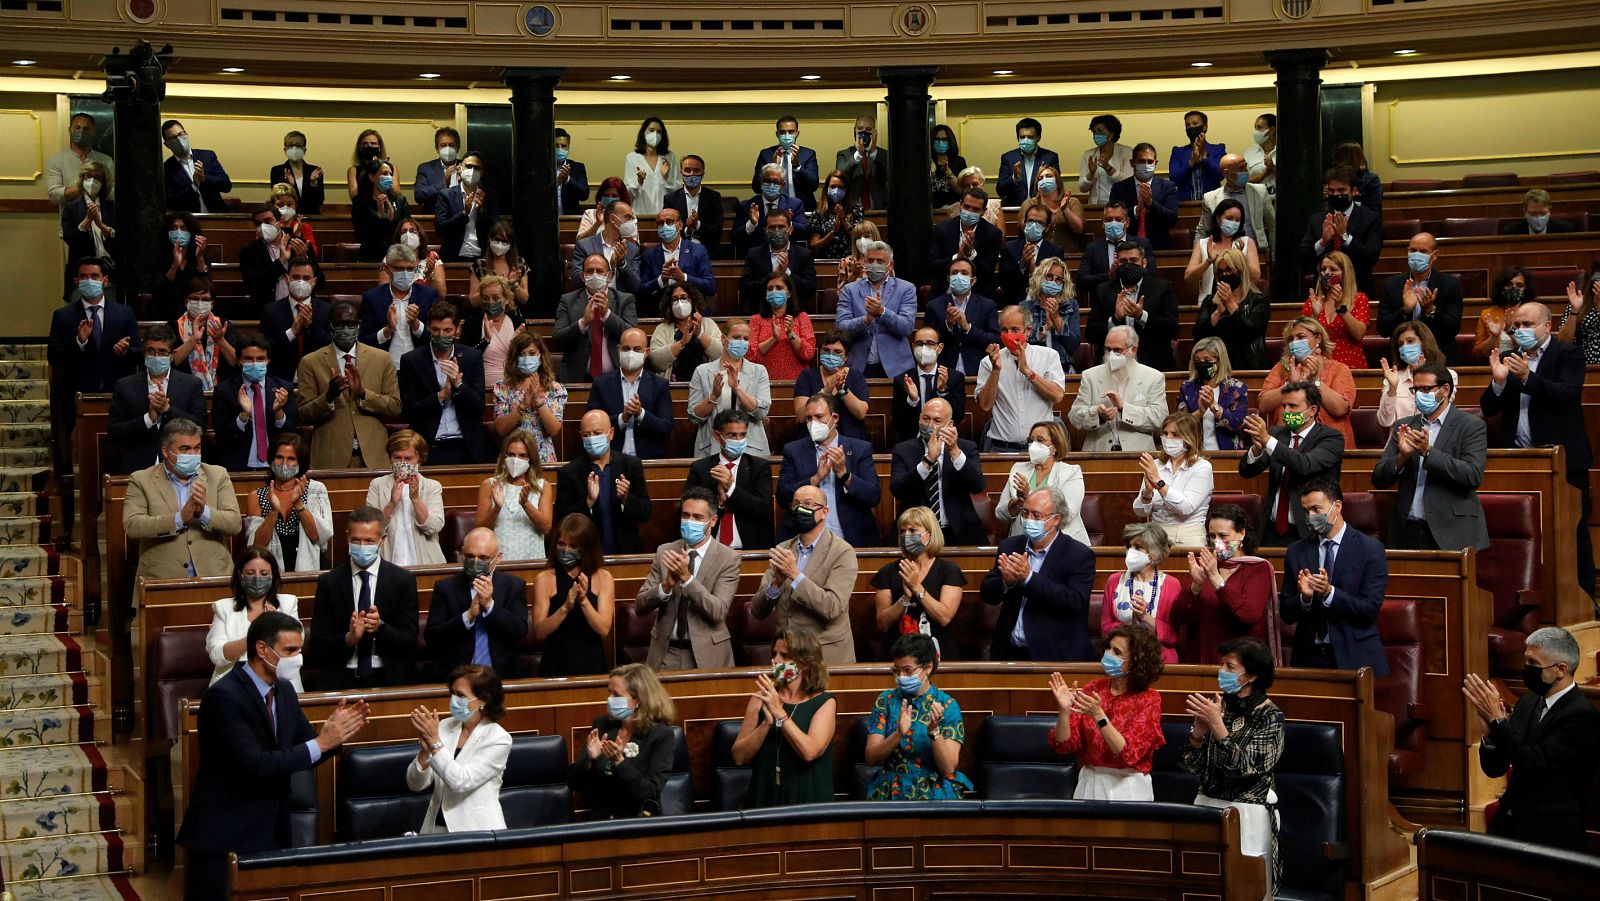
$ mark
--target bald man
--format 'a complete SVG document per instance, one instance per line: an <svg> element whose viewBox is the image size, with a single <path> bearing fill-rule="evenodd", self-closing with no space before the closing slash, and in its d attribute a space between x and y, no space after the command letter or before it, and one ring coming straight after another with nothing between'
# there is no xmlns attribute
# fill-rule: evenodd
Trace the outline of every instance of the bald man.
<svg viewBox="0 0 1600 901"><path fill-rule="evenodd" d="M522 579L496 571L501 561L498 540L492 529L479 527L468 533L459 550L462 570L435 582L424 635L438 678L443 679L460 664L490 665L503 679L527 675L521 664L521 645L528 632L526 585Z"/></svg>
<svg viewBox="0 0 1600 901"><path fill-rule="evenodd" d="M642 553L639 524L650 520L651 502L639 457L614 450L615 430L604 410L588 410L579 422L582 454L563 465L558 474L554 521L558 523L570 513L590 517L600 534L605 555Z"/></svg>
<svg viewBox="0 0 1600 901"><path fill-rule="evenodd" d="M947 546L974 546L988 544L988 537L972 501L973 494L983 494L986 489L977 446L969 440L958 438L949 401L935 397L925 403L920 414L917 435L895 445L892 452L891 489L901 511L914 507L927 507L934 511Z"/></svg>
<svg viewBox="0 0 1600 901"><path fill-rule="evenodd" d="M1241 155L1230 153L1223 155L1219 163L1223 180L1219 187L1204 194L1201 215L1195 229L1195 242L1200 242L1209 237L1213 227L1214 211L1223 200L1233 200L1243 207L1243 231L1235 238L1247 236L1262 250L1270 250L1273 230L1275 226L1275 204L1263 185L1249 183L1249 167Z"/></svg>
<svg viewBox="0 0 1600 901"><path fill-rule="evenodd" d="M1461 283L1455 276L1436 268L1438 253L1435 235L1419 231L1408 242L1405 272L1391 276L1385 282L1381 293L1378 317L1378 332L1389 338L1401 324L1412 320L1428 326L1446 359L1426 362L1452 363L1457 361L1457 335L1460 331L1464 305Z"/></svg>
<svg viewBox="0 0 1600 901"><path fill-rule="evenodd" d="M644 366L649 343L645 332L638 328L629 328L622 333L618 342L619 367L595 379L590 391L588 409L604 411L609 417L614 431L614 450L643 459L660 459L668 456L666 442L675 427L670 384Z"/></svg>
<svg viewBox="0 0 1600 901"><path fill-rule="evenodd" d="M769 550L769 566L753 598L751 612L758 620L777 614L777 628L795 625L808 629L819 637L825 662L830 664L853 663L856 659L848 609L858 570L855 548L825 528L830 511L823 490L811 484L796 489L785 515L788 530L796 536Z"/></svg>

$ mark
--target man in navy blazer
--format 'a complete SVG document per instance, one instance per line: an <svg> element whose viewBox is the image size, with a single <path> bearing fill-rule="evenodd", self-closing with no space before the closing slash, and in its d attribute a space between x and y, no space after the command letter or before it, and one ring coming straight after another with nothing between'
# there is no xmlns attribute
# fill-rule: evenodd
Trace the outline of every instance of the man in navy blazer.
<svg viewBox="0 0 1600 901"><path fill-rule="evenodd" d="M1129 219L1128 233L1133 236L1145 238L1157 249L1168 249L1172 248L1171 229L1179 223L1179 188L1171 179L1154 176L1154 171L1157 154L1154 146L1148 143L1140 143L1134 148L1132 159L1136 175L1113 184L1109 199L1123 204Z"/></svg>
<svg viewBox="0 0 1600 901"><path fill-rule="evenodd" d="M465 536L461 549L462 570L435 581L424 636L436 678L443 680L459 665L474 664L492 667L503 679L523 676L520 649L529 628L526 582L515 576L494 570L501 560L497 536L491 528L477 527Z"/></svg>
<svg viewBox="0 0 1600 901"><path fill-rule="evenodd" d="M483 420L485 394L482 353L457 341L461 318L453 303L442 301L432 306L427 313L428 341L402 356L399 372L399 384L405 417L411 429L426 438L429 447L428 464L445 465L489 462L495 458L494 448L485 432Z"/></svg>
<svg viewBox="0 0 1600 901"><path fill-rule="evenodd" d="M718 289L707 250L684 236L681 213L669 207L664 207L657 214L657 234L661 243L650 245L639 254L639 283L636 298L651 312L659 308L663 291L672 283L689 282L705 297L714 297ZM668 254L673 257L669 263Z"/></svg>
<svg viewBox="0 0 1600 901"><path fill-rule="evenodd" d="M997 269L1004 237L1000 229L983 219L981 214L988 204L988 194L980 188L972 187L963 192L958 213L935 226L932 232L926 272L927 284L932 284L948 273L949 264L958 258L972 264L976 290L992 296L997 288Z"/></svg>
<svg viewBox="0 0 1600 901"><path fill-rule="evenodd" d="M367 702L340 703L318 731L313 729L302 710L289 671L300 667L304 630L298 619L270 609L252 621L246 636L246 663L239 664L205 691L197 728L201 752L199 767L177 842L188 850L185 901L228 899L229 856L290 847L289 818L292 774L314 768L357 734L366 724Z"/></svg>
<svg viewBox="0 0 1600 901"><path fill-rule="evenodd" d="M1312 482L1302 493L1301 505L1313 535L1288 545L1279 600L1280 616L1285 623L1296 626L1290 663L1296 667L1354 669L1371 666L1376 677L1388 676L1389 669L1377 625L1387 586L1388 572L1384 544L1352 528L1342 516L1342 492L1336 478Z"/></svg>
<svg viewBox="0 0 1600 901"><path fill-rule="evenodd" d="M461 149L461 139L455 128L446 126L436 130L434 138L437 158L420 164L417 168L414 181L414 196L418 207L423 210L433 211L437 197L448 188L456 187L459 181L459 167L455 164Z"/></svg>
<svg viewBox="0 0 1600 901"><path fill-rule="evenodd" d="M436 233L440 242L440 255L445 262L471 261L488 255L490 231L499 220L497 197L483 187L483 159L475 153L468 153L459 163L463 182L459 187L445 189L438 194L433 207Z"/></svg>
<svg viewBox="0 0 1600 901"><path fill-rule="evenodd" d="M270 344L263 335L255 334L246 339L238 349L240 369L238 374L218 383L212 394L212 426L215 433L209 461L231 472L264 471L270 466L273 449L270 445L281 432L297 430L298 421L293 382L270 374ZM254 397L259 389L266 425L264 432L258 430ZM258 441L263 433L266 441Z"/></svg>
<svg viewBox="0 0 1600 901"><path fill-rule="evenodd" d="M1201 200L1205 194L1217 188L1222 178L1220 160L1226 153L1226 145L1211 143L1206 139L1209 120L1204 112L1193 110L1183 116L1188 143L1172 147L1169 165L1169 176L1177 187L1179 201Z"/></svg>
<svg viewBox="0 0 1600 901"><path fill-rule="evenodd" d="M228 211L222 195L232 190L232 182L213 151L201 149L191 149L188 135L182 123L175 119L167 121L161 126L163 141L173 155L164 162L166 205L167 210L185 211L192 213L220 213Z"/></svg>
<svg viewBox="0 0 1600 901"><path fill-rule="evenodd" d="M800 146L798 142L799 127L797 119L791 115L783 115L775 125L778 143L761 151L756 159L752 181L752 192L760 193L764 166L777 164L786 174L782 196L801 199L805 212L813 211L816 207L816 194L819 183L819 168L816 153L813 149Z"/></svg>
<svg viewBox="0 0 1600 901"><path fill-rule="evenodd" d="M916 364L913 368L897 375L893 382L892 413L890 419L896 437L917 433L924 406L934 400L942 400L948 404L950 421L959 424L964 420L968 381L961 371L941 362L943 347L938 331L933 326L924 324L912 336L913 354Z"/></svg>
<svg viewBox="0 0 1600 901"><path fill-rule="evenodd" d="M989 298L979 294L969 288L967 295L940 294L928 302L924 315L924 323L936 331L943 346L938 363L963 374L975 377L990 345L1000 343L997 305Z"/></svg>
<svg viewBox="0 0 1600 901"><path fill-rule="evenodd" d="M569 260L569 283L575 289L584 288L584 266L589 256L596 255L604 257L613 276L612 285L617 291L637 297L641 284L641 253L637 230L637 221L630 203L619 199L610 206L611 215L607 218L601 230L577 241ZM619 247L623 249L620 262L614 258ZM625 237L622 230L625 225L632 232Z"/></svg>
<svg viewBox="0 0 1600 901"><path fill-rule="evenodd" d="M1322 257L1329 252L1340 251L1348 256L1356 273L1358 289L1370 298L1377 297L1372 274L1383 245L1382 219L1380 214L1353 202L1359 198L1352 193L1357 179L1355 171L1345 166L1334 166L1325 173L1324 195L1328 209L1313 212L1299 247L1299 261L1304 270L1313 271ZM1454 336L1440 336L1439 340L1453 344Z"/></svg>
<svg viewBox="0 0 1600 901"><path fill-rule="evenodd" d="M1051 212L1041 204L1033 204L1027 208L1022 235L1003 244L998 263L998 284L1001 298L1011 304L1022 303L1027 297L1029 284L1036 266L1045 260L1064 256L1064 248L1044 238Z"/></svg>
<svg viewBox="0 0 1600 901"><path fill-rule="evenodd" d="M946 546L976 546L988 543L987 534L972 502L972 495L984 493L985 485L977 444L958 438L950 403L942 398L933 398L923 405L919 424L922 435L898 443L892 448L891 491L902 511L912 507L928 507L934 510L942 529Z"/></svg>
<svg viewBox="0 0 1600 901"><path fill-rule="evenodd" d="M282 226L275 207L268 204L254 210L252 218L257 236L238 250L237 263L246 294L246 303L242 308L235 306L238 318L259 320L265 307L281 296L287 296L289 268L294 260L304 258L312 261L315 282L316 250L305 241L291 236L287 228ZM272 240L267 240L265 234L272 234Z"/></svg>
<svg viewBox="0 0 1600 901"><path fill-rule="evenodd" d="M561 215L581 215L582 205L589 195L589 186L585 164L570 158L571 136L564 128L555 128L555 138L557 171L560 211Z"/></svg>
<svg viewBox="0 0 1600 901"><path fill-rule="evenodd" d="M1096 558L1092 549L1060 531L1061 517L1068 503L1058 488L1045 487L1032 492L1025 501L1023 516L1025 533L1005 539L999 544L996 563L981 583L980 596L985 603L1001 607L990 652L992 661L1084 661L1092 658L1092 647L1088 635L1088 607L1095 576Z"/></svg>
<svg viewBox="0 0 1600 901"><path fill-rule="evenodd" d="M675 425L669 381L645 368L648 339L643 329L632 327L623 331L618 341L618 366L593 380L587 409L604 411L610 418L614 431L612 445L615 451L647 460L668 458L666 443ZM624 400L625 386L629 396Z"/></svg>
<svg viewBox="0 0 1600 901"><path fill-rule="evenodd" d="M1060 161L1057 153L1039 146L1039 141L1042 137L1042 126L1037 119L1026 117L1017 122L1015 129L1019 149L1007 151L1002 155L998 172L997 191L1005 206L1012 207L1020 206L1024 200L1035 195L1035 177L1040 168L1048 166L1060 171Z"/></svg>
<svg viewBox="0 0 1600 901"><path fill-rule="evenodd" d="M408 569L382 559L380 550L363 566L353 558L318 576L307 654L306 685L314 690L342 690L414 684L419 622L419 602L415 575ZM347 545L381 549L384 512L363 504L350 513L347 526ZM357 593L358 579L370 589L367 607L361 611L363 596ZM363 612L364 632L356 635L352 627L356 612Z"/></svg>
<svg viewBox="0 0 1600 901"><path fill-rule="evenodd" d="M837 399L827 395L814 395L806 404L803 424L807 434L785 445L779 476L777 502L780 509L787 509L795 493L801 486L812 485L822 490L834 515L829 515L827 529L857 549L881 545L875 511L881 496L881 485L873 461L873 446L867 442L843 436L838 433ZM795 536L786 518L778 537L780 542Z"/></svg>
<svg viewBox="0 0 1600 901"><path fill-rule="evenodd" d="M737 254L742 258L751 248L765 246L767 239L767 224L774 213L787 211L794 235L804 238L807 228L807 222L802 202L797 198L759 195L745 201L740 208L740 215L735 218L731 226L731 242ZM781 182L781 174L768 167L767 177L769 186L774 186Z"/></svg>
<svg viewBox="0 0 1600 901"><path fill-rule="evenodd" d="M173 418L185 418L204 427L207 413L204 389L200 379L188 373L171 369L170 354L178 342L172 328L164 323L150 328L143 341L144 367L116 381L112 388L112 400L108 415L107 432L113 447L120 448L120 459L107 469L117 474L127 474L150 467L158 457L160 428Z"/></svg>
<svg viewBox="0 0 1600 901"><path fill-rule="evenodd" d="M704 247L712 259L720 259L724 213L721 193L703 185L705 166L703 159L697 155L687 154L682 159L680 166L684 186L666 194L663 206L677 210L689 236Z"/></svg>
<svg viewBox="0 0 1600 901"><path fill-rule="evenodd" d="M104 262L96 258L84 258L74 268L75 301L54 309L51 320L48 357L52 371L65 380L60 390L51 391L50 398L56 421L70 433L75 423L77 393L98 393L110 391L117 380L131 373L139 366L142 350L136 315L126 304L110 302L105 299L107 276Z"/></svg>
<svg viewBox="0 0 1600 901"><path fill-rule="evenodd" d="M398 360L392 346L397 330L405 330L413 347L424 341L428 310L439 298L438 291L416 278L417 253L404 245L396 244L385 255L384 265L390 276L390 283L378 285L362 294L360 333L361 342L389 351ZM399 300L407 304L407 322L396 321L395 328L391 328L389 318L391 310ZM414 317L409 314L412 307L417 311Z"/></svg>
<svg viewBox="0 0 1600 901"><path fill-rule="evenodd" d="M783 232L786 243L779 247L770 239L750 248L746 254L740 280L740 305L752 316L768 309L765 296L767 280L776 271L786 271L795 282L796 297L786 312L791 315L800 310L816 312L813 308L817 283L814 259L805 241L794 241L792 224L786 211L778 210L769 214L767 220L768 235Z"/></svg>
<svg viewBox="0 0 1600 901"><path fill-rule="evenodd" d="M1112 199L1103 206L1103 236L1089 243L1081 259L1077 276L1079 297L1092 299L1097 289L1108 282L1117 267L1118 245L1130 241L1140 246L1149 277L1156 276L1154 248L1148 240L1129 236L1127 208L1119 201Z"/></svg>
<svg viewBox="0 0 1600 901"><path fill-rule="evenodd" d="M259 326L261 332L270 342L269 373L292 383L296 380L300 359L332 342L329 320L332 305L327 301L313 296L316 284L315 267L309 258L297 258L289 263L289 280L290 296L267 304L262 310Z"/></svg>

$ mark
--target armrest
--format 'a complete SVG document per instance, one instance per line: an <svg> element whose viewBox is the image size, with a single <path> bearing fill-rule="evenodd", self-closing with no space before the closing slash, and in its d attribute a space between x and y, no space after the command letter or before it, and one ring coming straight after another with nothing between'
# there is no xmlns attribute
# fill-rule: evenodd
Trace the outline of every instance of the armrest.
<svg viewBox="0 0 1600 901"><path fill-rule="evenodd" d="M1416 702L1407 704L1407 716L1412 719L1418 721L1428 721L1430 711L1428 705L1424 702Z"/></svg>

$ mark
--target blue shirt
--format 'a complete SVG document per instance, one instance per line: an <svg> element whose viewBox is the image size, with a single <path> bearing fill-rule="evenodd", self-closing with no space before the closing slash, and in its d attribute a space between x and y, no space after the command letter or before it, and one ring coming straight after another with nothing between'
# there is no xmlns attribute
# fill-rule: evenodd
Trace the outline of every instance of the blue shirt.
<svg viewBox="0 0 1600 901"><path fill-rule="evenodd" d="M834 472L829 468L819 481L818 487L824 492L829 511L838 511L838 481ZM831 514L827 519L825 525L826 529L843 540L845 538L839 516ZM822 455L828 448L839 445L837 434L833 441L825 445L819 445L815 448L818 464L818 473L823 472L821 460Z"/></svg>
<svg viewBox="0 0 1600 901"><path fill-rule="evenodd" d="M1031 570L1030 575L1022 584L1027 585L1040 570L1054 542L1059 535L1059 531L1042 550L1035 550L1030 542L1025 543L1024 548ZM1012 644L1019 648L1026 648L1026 638L1023 624L1027 599L1024 595L1011 636Z"/></svg>
<svg viewBox="0 0 1600 901"><path fill-rule="evenodd" d="M268 691L274 687L261 679L249 665L245 664L243 668L255 687L261 701L266 707L266 699ZM314 765L319 762L322 755L322 751L316 739L310 739L305 744L310 754L311 763ZM269 708L269 717L275 717L275 711ZM276 721L271 724L276 735Z"/></svg>

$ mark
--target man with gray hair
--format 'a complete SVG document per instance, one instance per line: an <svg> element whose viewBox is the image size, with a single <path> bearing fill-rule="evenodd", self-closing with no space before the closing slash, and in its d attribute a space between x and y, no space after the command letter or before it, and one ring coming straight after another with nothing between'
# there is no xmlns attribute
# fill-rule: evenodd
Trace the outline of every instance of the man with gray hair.
<svg viewBox="0 0 1600 901"><path fill-rule="evenodd" d="M229 575L234 567L229 538L241 532L242 520L233 485L226 469L201 462L202 426L186 418L172 418L162 426L160 438L161 450L156 464L131 475L122 514L127 537L139 543L138 577L173 579Z"/></svg>
<svg viewBox="0 0 1600 901"><path fill-rule="evenodd" d="M1078 394L1069 412L1069 422L1085 434L1082 451L1149 451L1155 448L1154 438L1169 412L1163 372L1142 364L1138 359L1140 335L1133 327L1119 324L1108 331L1104 343L1104 361L1083 373Z"/></svg>
<svg viewBox="0 0 1600 901"><path fill-rule="evenodd" d="M908 371L915 364L907 340L915 329L918 314L917 289L913 284L893 276L893 251L886 242L869 242L866 248L863 277L844 286L839 292L836 310L836 328L852 339L848 354L851 369L860 369L867 378L888 378Z"/></svg>
<svg viewBox="0 0 1600 901"><path fill-rule="evenodd" d="M1001 606L991 649L991 660L1074 661L1090 660L1092 653L1087 621L1088 602L1095 576L1096 558L1091 548L1060 532L1063 516L1069 512L1066 498L1058 488L1046 486L1028 495L1021 515L1024 533L1004 539L998 547L996 563L981 583L981 597L986 604Z"/></svg>
<svg viewBox="0 0 1600 901"><path fill-rule="evenodd" d="M766 230L770 215L779 212L788 212L797 239L804 239L808 228L803 201L797 197L785 195L785 174L783 166L776 164L767 164L760 169L758 194L745 202L743 216L737 218L731 228L731 238L739 257L745 257L752 248L762 246L766 241Z"/></svg>
<svg viewBox="0 0 1600 901"><path fill-rule="evenodd" d="M1059 355L1052 349L1029 343L1028 336L1032 330L1032 316L1024 307L1013 305L1000 312L999 321L1001 344L991 344L978 367L976 400L979 407L991 414L983 446L985 452L1018 453L1024 451L1033 424L1056 418L1055 407L1065 395L1065 375Z"/></svg>
<svg viewBox="0 0 1600 901"><path fill-rule="evenodd" d="M439 299L439 292L420 278L417 252L404 244L396 243L389 248L384 258L382 271L388 280L363 293L361 307L361 342L386 350L398 372L403 355L421 344L426 331L426 314L430 306Z"/></svg>
<svg viewBox="0 0 1600 901"><path fill-rule="evenodd" d="M1523 680L1528 690L1509 713L1498 689L1480 676L1469 672L1462 687L1485 732L1479 747L1479 763L1485 775L1496 779L1510 771L1509 783L1489 828L1490 834L1520 841L1586 852L1589 787L1600 746L1600 713L1576 687L1574 676L1581 650L1573 635L1560 627L1543 627L1530 635L1525 643Z"/></svg>

